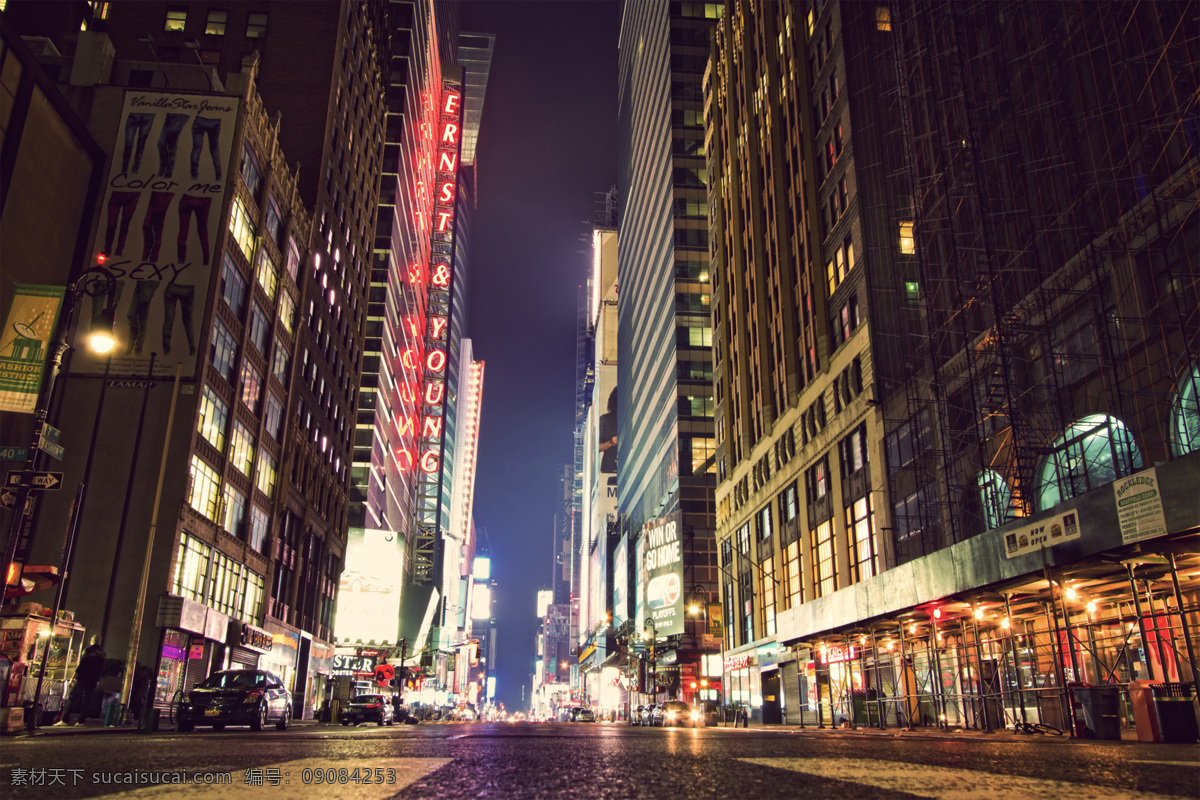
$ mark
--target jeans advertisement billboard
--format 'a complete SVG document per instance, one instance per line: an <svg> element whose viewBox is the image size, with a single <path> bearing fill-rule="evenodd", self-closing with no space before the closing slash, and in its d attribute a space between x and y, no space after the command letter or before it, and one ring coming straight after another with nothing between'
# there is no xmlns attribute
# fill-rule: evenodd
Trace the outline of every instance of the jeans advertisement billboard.
<svg viewBox="0 0 1200 800"><path fill-rule="evenodd" d="M127 90L107 184L102 200L93 254L116 278L107 296L90 298L90 313L95 317L113 307L118 344L111 355L111 375L146 375L153 352L155 375L170 376L180 364L184 377L195 374L203 332L198 328L203 319L212 269L220 259L212 250L219 238L225 190L229 182L230 160L240 101L234 97ZM104 358L79 347L74 370L95 373L104 370ZM87 303L81 310L80 330L88 330Z"/></svg>

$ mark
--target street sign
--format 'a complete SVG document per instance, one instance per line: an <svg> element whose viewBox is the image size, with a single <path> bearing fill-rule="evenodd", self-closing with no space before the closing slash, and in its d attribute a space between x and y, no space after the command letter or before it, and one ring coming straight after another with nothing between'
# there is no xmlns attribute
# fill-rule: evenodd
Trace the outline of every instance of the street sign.
<svg viewBox="0 0 1200 800"><path fill-rule="evenodd" d="M64 474L60 472L28 471L13 470L8 472L5 485L11 488L24 486L33 489L58 491Z"/></svg>
<svg viewBox="0 0 1200 800"><path fill-rule="evenodd" d="M43 435L39 440L38 449L57 460L62 460L65 453L65 448L56 442L49 439Z"/></svg>
<svg viewBox="0 0 1200 800"><path fill-rule="evenodd" d="M41 438L56 443L59 441L62 431L44 422L41 437Z"/></svg>
<svg viewBox="0 0 1200 800"><path fill-rule="evenodd" d="M7 508L11 508L15 506L16 498L16 492L5 488L3 491L0 491L0 507Z"/></svg>
<svg viewBox="0 0 1200 800"><path fill-rule="evenodd" d="M0 461L26 461L28 453L27 448L22 447L0 446Z"/></svg>

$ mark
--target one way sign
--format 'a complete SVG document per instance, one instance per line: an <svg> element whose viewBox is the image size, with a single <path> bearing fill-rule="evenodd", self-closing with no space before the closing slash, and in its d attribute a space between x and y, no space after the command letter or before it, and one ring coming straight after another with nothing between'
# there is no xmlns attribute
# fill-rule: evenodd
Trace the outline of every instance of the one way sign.
<svg viewBox="0 0 1200 800"><path fill-rule="evenodd" d="M60 489L63 476L61 472L31 471L24 471L14 470L7 473L6 486L13 488L22 486L35 489L56 491Z"/></svg>

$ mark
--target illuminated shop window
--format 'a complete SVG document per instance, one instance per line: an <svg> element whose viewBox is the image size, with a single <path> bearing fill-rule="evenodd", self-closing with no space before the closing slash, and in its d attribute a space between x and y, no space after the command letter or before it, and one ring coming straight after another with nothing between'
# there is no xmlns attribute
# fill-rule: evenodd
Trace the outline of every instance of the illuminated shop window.
<svg viewBox="0 0 1200 800"><path fill-rule="evenodd" d="M220 479L216 471L197 456L193 455L190 468L190 476L188 500L189 505L208 519L216 521L217 515Z"/></svg>
<svg viewBox="0 0 1200 800"><path fill-rule="evenodd" d="M197 430L203 438L219 451L224 450L229 408L220 398L211 387L206 385L203 390L200 405Z"/></svg>
<svg viewBox="0 0 1200 800"><path fill-rule="evenodd" d="M183 32L186 26L187 8L169 8L166 13L164 28L164 32Z"/></svg>
<svg viewBox="0 0 1200 800"><path fill-rule="evenodd" d="M1038 509L1045 510L1063 501L1104 485L1143 467L1142 457L1130 431L1118 418L1096 413L1069 425L1052 445L1051 452L1040 467Z"/></svg>
<svg viewBox="0 0 1200 800"><path fill-rule="evenodd" d="M1014 518L1011 509L1011 488L997 472L986 468L978 474L976 481L984 516L985 529L990 530L1000 526Z"/></svg>
<svg viewBox="0 0 1200 800"><path fill-rule="evenodd" d="M1185 372L1178 383L1171 413L1170 443L1173 454L1178 457L1200 449L1200 361Z"/></svg>

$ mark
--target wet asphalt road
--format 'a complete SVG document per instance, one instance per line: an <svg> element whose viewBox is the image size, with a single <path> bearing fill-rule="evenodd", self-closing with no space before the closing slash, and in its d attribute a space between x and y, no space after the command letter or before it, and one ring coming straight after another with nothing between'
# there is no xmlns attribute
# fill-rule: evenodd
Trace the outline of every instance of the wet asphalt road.
<svg viewBox="0 0 1200 800"><path fill-rule="evenodd" d="M0 741L0 794L6 798L222 798L256 797L303 798L694 798L936 798L972 800L995 797L1096 798L1197 797L1200 793L1200 746L1124 742L1076 742L1065 739L965 736L955 738L917 733L881 735L772 729L645 729L616 724L426 724L388 728L299 725L286 732L243 730L150 733L114 732L7 737ZM228 773L228 784L163 787L149 782L207 772Z"/></svg>

